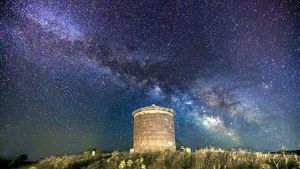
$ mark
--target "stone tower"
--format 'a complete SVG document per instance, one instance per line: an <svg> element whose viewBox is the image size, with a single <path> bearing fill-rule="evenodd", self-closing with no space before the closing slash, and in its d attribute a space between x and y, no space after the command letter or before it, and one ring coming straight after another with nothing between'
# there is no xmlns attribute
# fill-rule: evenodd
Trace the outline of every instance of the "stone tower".
<svg viewBox="0 0 300 169"><path fill-rule="evenodd" d="M171 109L158 106L154 105L141 108L133 112L134 122L134 135L133 146L134 152L140 152L161 151L168 150L172 151L176 150L175 142L174 121L174 111Z"/></svg>

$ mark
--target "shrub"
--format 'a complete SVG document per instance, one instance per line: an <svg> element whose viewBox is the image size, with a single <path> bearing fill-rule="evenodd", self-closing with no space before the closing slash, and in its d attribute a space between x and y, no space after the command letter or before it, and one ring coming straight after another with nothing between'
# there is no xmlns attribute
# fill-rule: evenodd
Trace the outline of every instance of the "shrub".
<svg viewBox="0 0 300 169"><path fill-rule="evenodd" d="M224 151L220 149L208 148L204 148L191 153L183 152L163 152L141 153L126 153L122 152L104 153L97 152L93 157L90 153L84 153L77 155L67 155L59 157L51 157L41 161L34 167L39 168L64 168L62 169L80 168L97 169L95 168L112 169L165 169L203 169L207 168L218 169L251 168L264 169L300 169L300 163L298 155L288 155L280 153L276 154L241 151L243 150L235 151Z"/></svg>

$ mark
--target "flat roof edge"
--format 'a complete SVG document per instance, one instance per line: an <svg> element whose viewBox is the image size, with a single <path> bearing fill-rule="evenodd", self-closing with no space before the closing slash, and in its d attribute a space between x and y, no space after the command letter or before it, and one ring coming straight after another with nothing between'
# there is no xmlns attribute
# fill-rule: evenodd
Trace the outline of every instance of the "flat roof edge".
<svg viewBox="0 0 300 169"><path fill-rule="evenodd" d="M152 110L160 110L172 113L173 115L175 114L173 109L163 107L157 106L153 104L153 105L140 108L136 110L132 113L133 117L136 113L143 111Z"/></svg>

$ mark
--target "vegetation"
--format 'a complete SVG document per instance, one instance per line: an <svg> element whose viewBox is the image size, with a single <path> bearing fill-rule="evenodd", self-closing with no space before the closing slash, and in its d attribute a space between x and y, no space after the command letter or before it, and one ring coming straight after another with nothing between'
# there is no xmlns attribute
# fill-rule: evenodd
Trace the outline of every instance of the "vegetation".
<svg viewBox="0 0 300 169"><path fill-rule="evenodd" d="M24 164L28 157L28 155L26 154L22 154L18 156L13 160L8 163L8 166L11 168L17 167L18 166Z"/></svg>
<svg viewBox="0 0 300 169"><path fill-rule="evenodd" d="M235 151L224 151L220 149L208 148L204 148L191 153L183 151L171 152L165 152L143 153L142 154L136 153L126 153L120 152L106 153L96 152L92 153L88 151L78 155L69 155L58 157L51 157L41 161L32 166L25 166L30 169L41 168L49 169L58 168L68 169L75 168L79 168L96 169L100 168L107 169L194 169L223 169L240 168L279 169L300 169L299 155L288 155L283 152L276 154L241 151L243 150Z"/></svg>

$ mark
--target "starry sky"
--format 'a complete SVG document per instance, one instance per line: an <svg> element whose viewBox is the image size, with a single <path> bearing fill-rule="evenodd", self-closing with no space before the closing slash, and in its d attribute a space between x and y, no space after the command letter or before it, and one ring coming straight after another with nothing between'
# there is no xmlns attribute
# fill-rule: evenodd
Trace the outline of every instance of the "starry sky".
<svg viewBox="0 0 300 169"><path fill-rule="evenodd" d="M102 150L127 150L132 147L133 127L133 118L131 113L136 109L153 104L172 108L175 112L176 139L193 149L210 145L223 148L239 147L262 151L278 150L280 145L284 145L287 149L300 149L300 11L300 2L295 0L261 1L242 1L238 0L220 1L146 1L76 0L56 1L52 0L26 1L5 1L0 3L0 105L0 157L10 158L25 152L32 159L68 153L78 153L92 147Z"/></svg>

